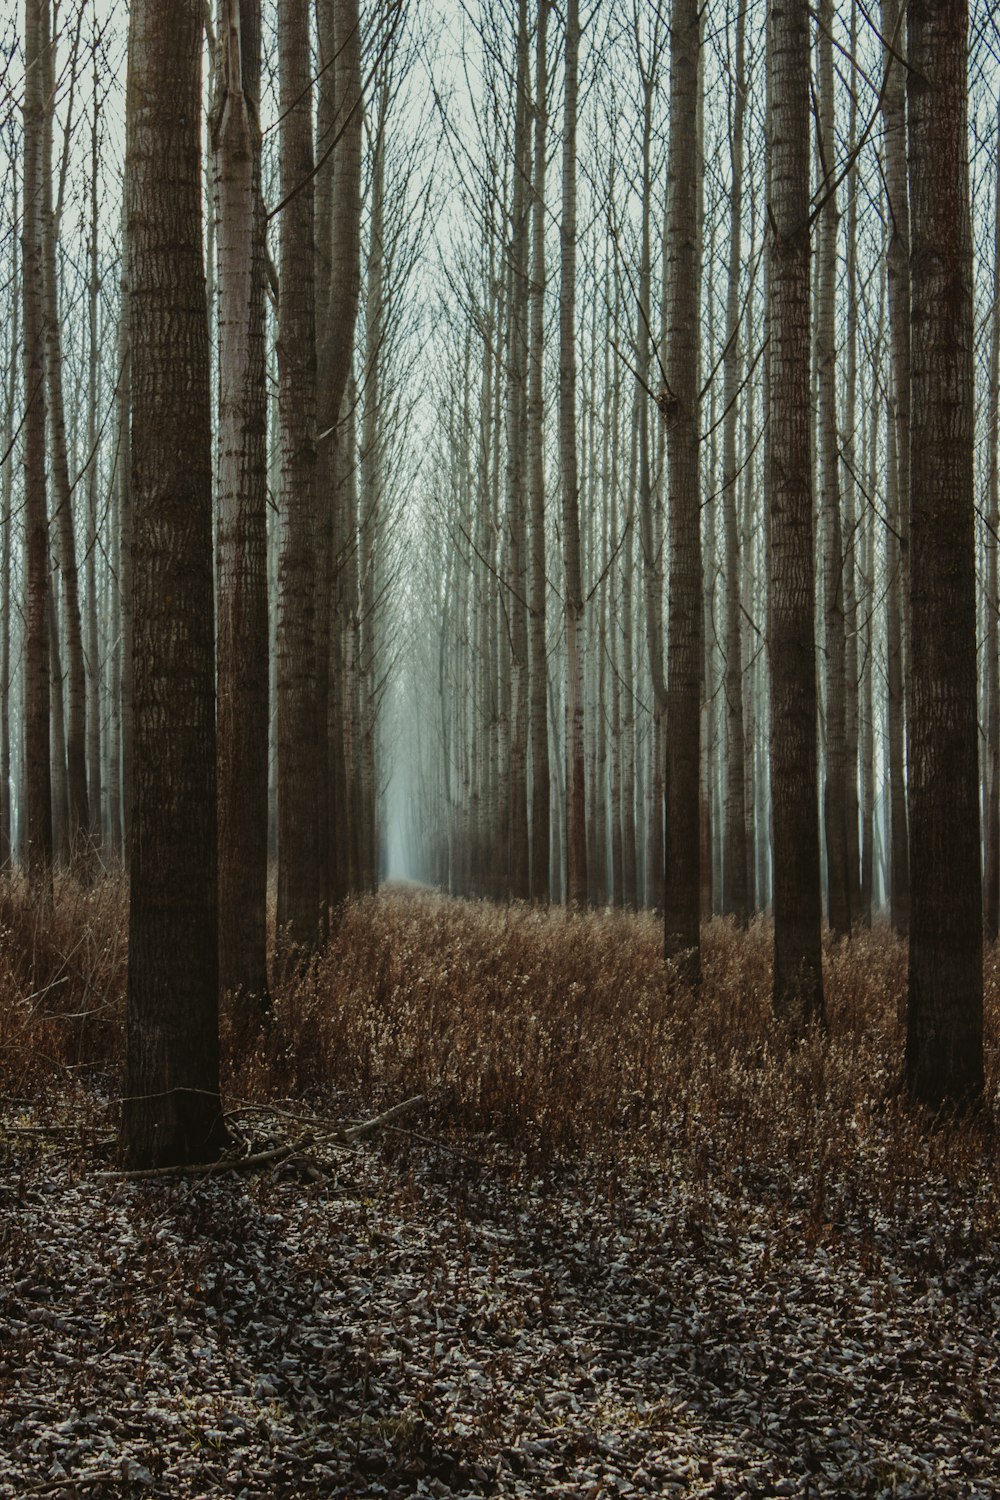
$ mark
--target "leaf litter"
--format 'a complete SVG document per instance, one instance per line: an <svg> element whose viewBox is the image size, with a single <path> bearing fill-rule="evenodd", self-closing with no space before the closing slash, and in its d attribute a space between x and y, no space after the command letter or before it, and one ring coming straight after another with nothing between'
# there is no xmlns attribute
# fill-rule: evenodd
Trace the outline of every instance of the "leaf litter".
<svg viewBox="0 0 1000 1500"><path fill-rule="evenodd" d="M860 1171L849 1183L827 1182L819 1216L813 1183L791 1162L747 1165L650 1158L623 1137L619 1147L538 1161L489 1135L461 1137L461 1152L401 1131L274 1162L257 1174L142 1182L112 1177L88 1140L61 1134L49 1111L19 1109L0 1128L0 1496L310 1497L502 1496L506 1497L787 1496L984 1497L998 1495L1000 1265L981 1223L995 1214L991 1188L930 1177L889 1211ZM261 1111L254 1127L271 1143L287 1134L287 1119Z"/></svg>

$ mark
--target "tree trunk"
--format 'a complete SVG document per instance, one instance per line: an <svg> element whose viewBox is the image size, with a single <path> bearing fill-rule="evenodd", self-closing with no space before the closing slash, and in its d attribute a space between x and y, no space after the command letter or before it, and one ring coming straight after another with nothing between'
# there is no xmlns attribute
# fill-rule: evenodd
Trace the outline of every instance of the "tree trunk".
<svg viewBox="0 0 1000 1500"><path fill-rule="evenodd" d="M986 625L985 642L985 699L986 713L984 815L984 935L988 942L996 942L1000 932L1000 641L998 637L998 613L1000 606L998 591L998 530L1000 526L1000 153L998 149L994 206L995 230L988 396L987 521L985 540L986 563L985 594Z"/></svg>
<svg viewBox="0 0 1000 1500"><path fill-rule="evenodd" d="M316 665L317 518L316 513L316 363L313 219L313 154L308 0L287 0L280 17L279 50L281 129L281 257L278 343L282 454L281 503L284 523L279 575L278 655L279 659L278 706L279 725L277 922L279 947L305 955L315 949L320 927L320 856L316 806L319 758Z"/></svg>
<svg viewBox="0 0 1000 1500"><path fill-rule="evenodd" d="M127 233L130 252L135 621L135 762L125 1068L120 1143L122 1162L131 1169L211 1160L226 1137L219 1099L217 881L212 536L212 469L208 332L203 259L200 157L202 6L195 0L134 0L130 20L126 135Z"/></svg>
<svg viewBox="0 0 1000 1500"><path fill-rule="evenodd" d="M266 957L268 671L266 504L267 498L265 304L266 249L261 182L259 103L260 73L260 0L220 0L218 20L220 43L213 130L218 267L218 479L217 524L218 702L219 954L221 992L237 991L262 1011L269 1005Z"/></svg>
<svg viewBox="0 0 1000 1500"><path fill-rule="evenodd" d="M725 642L726 780L722 911L734 918L738 927L746 927L749 913L745 753L741 601L739 555L737 438L742 361L739 296L741 267L744 128L747 79L745 50L746 2L740 1L736 25L736 72L731 139L732 187L730 198L730 236L725 331L727 342L723 366L723 523L725 558Z"/></svg>
<svg viewBox="0 0 1000 1500"><path fill-rule="evenodd" d="M354 455L355 398L346 399L351 375L360 290L361 148L363 113L361 102L361 47L358 0L318 0L317 15L320 61L324 70L319 80L317 134L321 165L317 175L318 377L317 392L318 468L323 514L329 507L328 738L329 794L326 865L329 901L336 906L360 880L356 759L360 746L360 733L350 735L355 758L347 758L345 721L357 715L356 689L360 664L358 649L356 481L347 475L338 450L348 447ZM318 615L317 628L327 623ZM350 858L353 840L357 857Z"/></svg>
<svg viewBox="0 0 1000 1500"><path fill-rule="evenodd" d="M25 744L27 819L27 862L30 887L36 899L50 899L53 846L50 764L49 602L49 568L46 481L46 418L43 249L44 157L49 0L26 0L22 249L23 260L24 418L23 445L26 547Z"/></svg>
<svg viewBox="0 0 1000 1500"><path fill-rule="evenodd" d="M86 759L86 684L73 513L73 496L70 482L63 388L62 329L58 296L57 251L59 234L58 209L52 198L52 111L55 107L54 40L46 49L47 116L42 164L43 182L43 259L42 272L45 328L45 359L57 557L61 579L61 597L67 664L66 758L67 762L68 818L67 836L71 861L82 857L89 848L93 832L90 823Z"/></svg>
<svg viewBox="0 0 1000 1500"><path fill-rule="evenodd" d="M911 1098L934 1109L978 1103L983 1087L982 889L979 848L973 462L974 412L972 253L967 152L968 0L909 0L908 152L911 217L910 620L912 653L909 752L912 902L905 1072Z"/></svg>
<svg viewBox="0 0 1000 1500"><path fill-rule="evenodd" d="M530 884L532 901L547 902L550 894L550 785L551 781L547 723L547 689L546 612L545 485L543 434L544 414L543 366L544 360L544 299L546 275L545 240L545 175L547 140L547 25L550 0L538 0L534 94L534 150L531 219L532 257L529 302L528 472L531 511L530 540L530 607L531 693L530 705L532 778Z"/></svg>
<svg viewBox="0 0 1000 1500"><path fill-rule="evenodd" d="M564 129L562 158L561 257L559 316L559 436L567 671L566 723L567 849L567 902L581 907L587 902L586 794L585 769L585 716L583 642L584 607L580 536L576 382L577 104L580 32L579 0L566 0Z"/></svg>
<svg viewBox="0 0 1000 1500"><path fill-rule="evenodd" d="M817 347L823 494L822 511L824 529L823 602L826 674L826 781L824 791L824 821L826 838L829 924L834 938L851 937L851 888L847 818L848 774L846 731L846 662L844 553L839 470L840 446L837 417L836 298L838 267L838 210L834 174L836 170L836 142L834 125L833 0L821 0L819 15L819 71L821 171L818 190L825 200L819 220Z"/></svg>
<svg viewBox="0 0 1000 1500"><path fill-rule="evenodd" d="M817 727L810 396L810 214L809 195L810 88L808 8L791 3L771 9L768 64L770 149L769 344L769 447L767 475L770 561L769 612L774 921L775 929L774 1004L777 1014L799 1021L822 1017L821 914L817 792Z"/></svg>
<svg viewBox="0 0 1000 1500"><path fill-rule="evenodd" d="M98 410L100 347L99 336L99 305L100 283L98 249L99 213L98 191L99 175L99 129L100 111L96 50L93 61L93 106L91 120L90 183L88 265L88 375L86 438L87 450L87 521L86 586L87 608L86 675L87 696L86 707L88 802L94 851L99 852L103 837L101 731L101 665L99 641L100 604L97 589L99 463L98 458Z"/></svg>
<svg viewBox="0 0 1000 1500"><path fill-rule="evenodd" d="M909 434L910 412L910 319L909 200L907 180L905 124L906 45L901 0L882 0L883 66L888 70L882 105L884 133L884 181L887 200L889 235L887 261L892 380L895 465L889 464L889 528L886 588L889 764L891 920L900 936L909 931L909 849L904 761L905 712L904 693L909 668L905 612L908 607L908 543L911 484Z"/></svg>
<svg viewBox="0 0 1000 1500"><path fill-rule="evenodd" d="M697 112L700 39L698 0L674 0L671 18L671 121L669 175L669 331L666 362L667 387L660 400L666 425L671 539L669 579L664 944L665 957L676 962L691 983L700 980L700 830L701 702L704 664L703 597L699 468L700 413L698 357L700 326L699 305L700 249L697 236L700 169L698 133L689 126Z"/></svg>

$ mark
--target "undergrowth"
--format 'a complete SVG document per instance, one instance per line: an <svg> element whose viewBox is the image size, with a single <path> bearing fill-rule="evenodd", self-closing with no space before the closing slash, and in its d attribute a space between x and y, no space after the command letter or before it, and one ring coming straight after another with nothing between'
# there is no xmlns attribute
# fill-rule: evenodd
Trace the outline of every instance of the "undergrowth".
<svg viewBox="0 0 1000 1500"><path fill-rule="evenodd" d="M813 1194L818 1226L857 1193L875 1194L884 1210L905 1206L930 1176L995 1193L992 1144L977 1125L928 1130L900 1096L906 948L883 925L825 953L827 1028L796 1038L776 1024L770 1008L771 932L761 919L745 933L717 920L703 930L703 984L694 993L666 972L660 956L661 927L653 915L505 907L392 889L348 903L328 946L303 975L276 985L271 1024L257 1032L237 996L222 1007L225 1100L307 1099L314 1104L334 1094L361 1113L419 1092L427 1096L427 1127L458 1134L485 1131L540 1160L581 1150L629 1160L651 1159L687 1179L757 1181L760 1193ZM58 880L53 910L41 916L20 879L0 884L0 1086L8 1100L82 1096L96 1082L113 1097L121 1059L127 935L126 894L120 879L84 886L64 876ZM995 1098L1000 954L991 949L986 962L987 1090Z"/></svg>

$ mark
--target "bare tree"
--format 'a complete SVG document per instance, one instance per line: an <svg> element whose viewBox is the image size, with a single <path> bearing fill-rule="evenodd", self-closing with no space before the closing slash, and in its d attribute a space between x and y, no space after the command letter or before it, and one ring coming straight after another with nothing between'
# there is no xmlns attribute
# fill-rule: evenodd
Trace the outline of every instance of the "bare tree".
<svg viewBox="0 0 1000 1500"><path fill-rule="evenodd" d="M666 421L671 545L670 552L668 633L666 811L664 927L665 957L678 962L692 982L700 978L701 772L701 710L704 661L704 637L699 466L700 410L699 381L700 182L699 135L692 127L698 104L700 18L697 0L674 0L671 16L671 120L668 201L668 278L669 328L662 410Z"/></svg>
<svg viewBox="0 0 1000 1500"><path fill-rule="evenodd" d="M775 959L773 1000L778 1014L809 1019L823 1015L820 931L821 913L817 791L817 719L814 609L813 519L809 371L810 356L809 19L806 4L788 4L771 8L768 57L769 81L769 460L767 482L770 561L769 619Z"/></svg>
<svg viewBox="0 0 1000 1500"><path fill-rule="evenodd" d="M983 1087L982 889L979 848L973 458L974 410L971 228L967 152L968 0L910 0L907 98L911 249L910 446L910 551L911 697L909 720L909 790L912 900L905 1071L911 1097L935 1109L979 1103Z"/></svg>
<svg viewBox="0 0 1000 1500"><path fill-rule="evenodd" d="M219 959L221 992L239 991L265 1009L268 1002L266 959L268 648L266 525L267 498L265 305L266 249L262 190L259 109L261 28L259 0L220 0L218 20L217 98L213 108L212 133L217 224L219 353L217 546L218 680Z"/></svg>
<svg viewBox="0 0 1000 1500"><path fill-rule="evenodd" d="M219 1100L217 879L212 541L212 469L208 335L201 210L200 99L203 8L199 0L135 0L130 16L126 181L130 284L135 655L135 753L125 1065L120 1141L123 1162L137 1168L211 1160L226 1137Z"/></svg>

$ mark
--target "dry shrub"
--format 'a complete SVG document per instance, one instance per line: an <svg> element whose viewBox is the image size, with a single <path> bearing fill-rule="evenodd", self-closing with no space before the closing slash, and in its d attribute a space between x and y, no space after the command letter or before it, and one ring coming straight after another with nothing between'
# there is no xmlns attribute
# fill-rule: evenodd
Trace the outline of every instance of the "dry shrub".
<svg viewBox="0 0 1000 1500"><path fill-rule="evenodd" d="M127 891L121 874L107 875L86 884L63 871L55 875L53 903L49 909L32 900L22 874L0 880L0 1084L5 1096L37 1100L63 1095L77 1084L108 1077L120 1066L127 941Z"/></svg>
<svg viewBox="0 0 1000 1500"><path fill-rule="evenodd" d="M241 1098L316 1095L338 1090L361 1110L419 1092L428 1095L436 1127L489 1132L538 1153L585 1149L627 1156L652 1155L689 1179L757 1176L763 1191L815 1196L817 1222L834 1211L845 1182L873 1178L883 1207L903 1206L929 1171L951 1176L982 1170L982 1140L967 1127L928 1133L900 1095L906 966L905 946L881 925L825 952L828 1027L797 1038L776 1023L770 1010L772 929L760 919L745 933L718 919L703 930L703 984L696 993L679 982L661 963L661 926L650 914L584 913L448 900L436 894L388 891L350 903L329 946L300 979L278 987L271 1029L248 1047L231 1046L230 1092ZM987 961L988 1088L994 1095L999 965L992 952Z"/></svg>
<svg viewBox="0 0 1000 1500"><path fill-rule="evenodd" d="M814 1203L817 1231L854 1193L876 1193L883 1209L907 1208L928 1178L993 1181L995 1152L983 1152L982 1131L968 1125L930 1132L900 1096L906 949L883 925L825 952L827 1027L798 1038L775 1023L770 1008L772 930L760 919L745 933L717 920L703 930L703 984L694 992L663 967L660 924L651 915L500 906L390 889L347 904L330 943L301 976L276 984L271 1023L261 1031L238 997L222 1006L224 1089L228 1100L307 1098L363 1112L418 1092L426 1095L434 1129L486 1132L539 1155L586 1149L617 1158L653 1158L689 1182L735 1179ZM0 1084L6 1096L42 1099L96 1075L112 1092L120 1063L127 927L127 893L120 877L85 885L60 875L51 913L37 913L20 878L0 882ZM995 1099L1000 997L1000 950L986 957L987 1096Z"/></svg>

